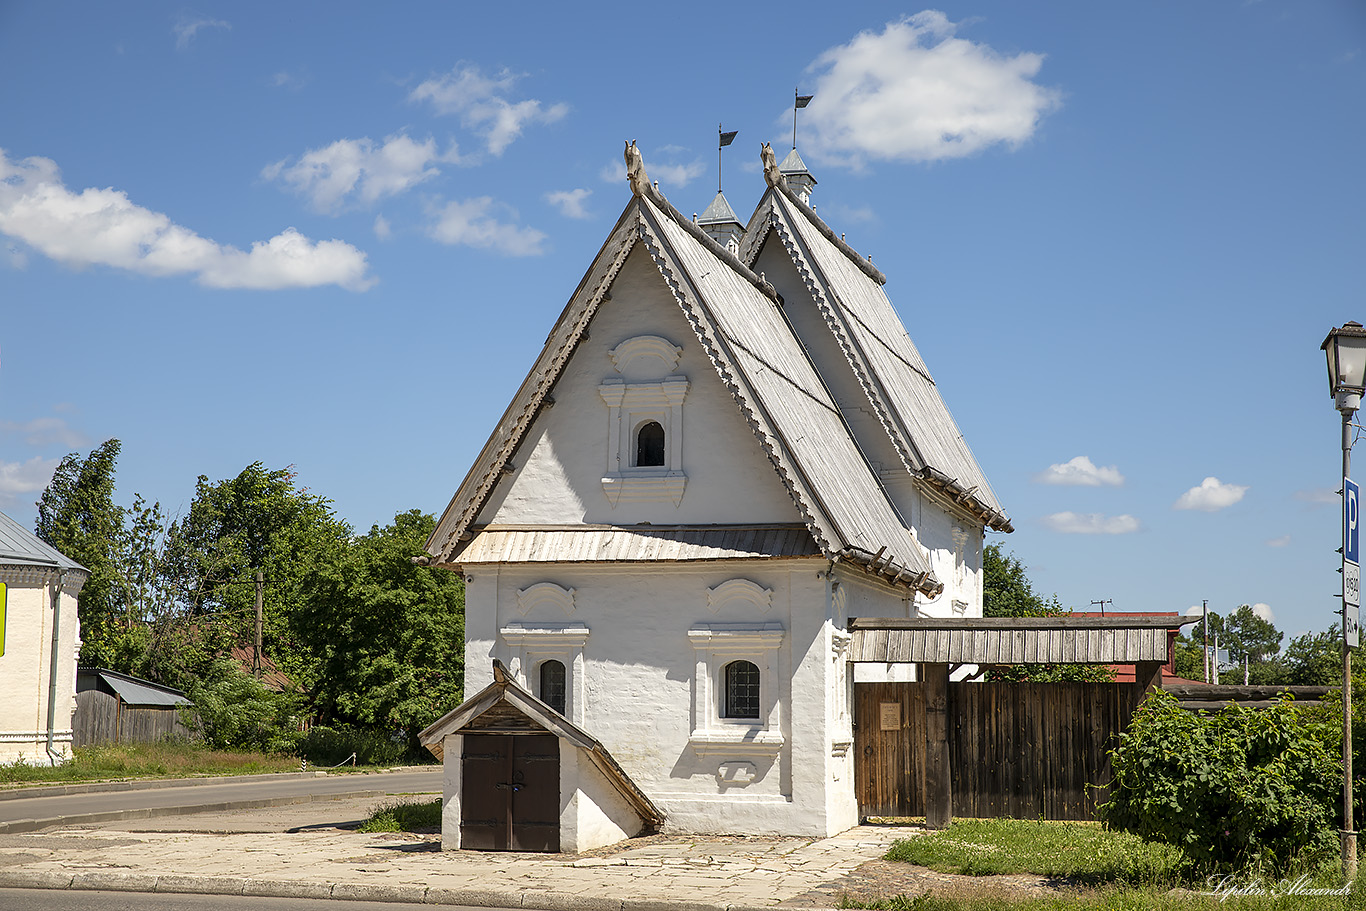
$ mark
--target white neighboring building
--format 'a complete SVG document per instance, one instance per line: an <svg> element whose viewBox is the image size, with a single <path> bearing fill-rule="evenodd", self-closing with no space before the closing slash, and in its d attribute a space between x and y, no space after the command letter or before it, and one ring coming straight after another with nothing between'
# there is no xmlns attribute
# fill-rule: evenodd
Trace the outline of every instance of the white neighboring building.
<svg viewBox="0 0 1366 911"><path fill-rule="evenodd" d="M466 584L465 690L481 709L456 709L423 733L448 768L444 846L546 843L516 825L548 826L547 817L517 803L556 801L564 850L595 847L570 809L597 788L578 760L549 771L554 751L543 747L521 766L508 737L556 734L567 757L569 738L590 738L622 774L621 794L636 789L662 814L664 831L827 836L856 825L847 624L848 617L980 616L983 527L1012 530L882 288L883 275L839 240L806 203L814 182L793 151L745 228L720 195L697 225L678 213L640 173L631 200L551 332L539 357L426 545L431 563L464 573ZM643 812L633 825L616 816L595 843L615 840L652 823ZM518 783L538 770L558 776L558 793ZM495 658L515 687L493 680ZM495 791L507 804L490 810L484 797ZM558 713L572 728L544 721Z"/></svg>
<svg viewBox="0 0 1366 911"><path fill-rule="evenodd" d="M0 763L23 761L32 765L55 765L71 759L79 630L77 596L89 574L83 567L58 552L9 517L0 512L0 606L0 694Z"/></svg>

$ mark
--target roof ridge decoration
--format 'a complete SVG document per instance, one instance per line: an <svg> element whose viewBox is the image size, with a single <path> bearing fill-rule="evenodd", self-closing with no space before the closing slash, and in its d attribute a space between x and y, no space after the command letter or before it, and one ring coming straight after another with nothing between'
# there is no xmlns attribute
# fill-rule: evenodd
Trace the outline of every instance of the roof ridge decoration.
<svg viewBox="0 0 1366 911"><path fill-rule="evenodd" d="M880 285L885 285L887 280L884 274L873 266L870 259L865 260L851 247L835 234L833 230L791 189L785 176L780 169L769 144L764 142L761 151L761 158L765 179L769 186L784 196L833 244L866 274Z"/></svg>

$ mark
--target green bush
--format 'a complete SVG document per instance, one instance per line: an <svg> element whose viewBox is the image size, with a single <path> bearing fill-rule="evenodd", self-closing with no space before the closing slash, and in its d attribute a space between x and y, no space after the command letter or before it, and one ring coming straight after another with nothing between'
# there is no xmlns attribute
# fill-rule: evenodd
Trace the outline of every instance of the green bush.
<svg viewBox="0 0 1366 911"><path fill-rule="evenodd" d="M403 800L387 803L378 808L359 826L358 831L363 833L390 832L439 831L441 826L442 800L438 798L430 801L416 802L412 800Z"/></svg>
<svg viewBox="0 0 1366 911"><path fill-rule="evenodd" d="M1306 720L1291 699L1280 700L1266 709L1246 709L1231 704L1213 715L1182 710L1173 696L1158 691L1145 699L1112 754L1114 773L1109 800L1097 809L1106 827L1178 847L1199 870L1208 872L1258 869L1275 873L1307 864L1334 851L1335 800L1342 775L1337 761L1325 746L1333 737L1323 724Z"/></svg>
<svg viewBox="0 0 1366 911"><path fill-rule="evenodd" d="M293 695L272 691L256 678L242 671L236 662L227 657L213 661L205 674L190 684L187 693L193 704L182 711L186 725L212 747L219 749L252 749L270 753L293 753L297 742L297 699Z"/></svg>
<svg viewBox="0 0 1366 911"><path fill-rule="evenodd" d="M298 755L319 766L334 766L347 760L354 751L356 755L355 762L360 765L393 765L405 760L406 742L398 741L381 730L356 726L338 725L334 727L316 725L298 739L295 749Z"/></svg>

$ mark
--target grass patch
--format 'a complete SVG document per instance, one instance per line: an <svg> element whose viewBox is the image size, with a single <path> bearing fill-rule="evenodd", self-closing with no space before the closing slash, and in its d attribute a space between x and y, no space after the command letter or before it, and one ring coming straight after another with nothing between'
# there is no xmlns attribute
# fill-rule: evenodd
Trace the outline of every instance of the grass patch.
<svg viewBox="0 0 1366 911"><path fill-rule="evenodd" d="M1359 909L1363 907L1363 892L1357 889L1348 897L1309 897L1293 895L1234 897L1222 902L1218 897L1150 889L1115 888L1102 890L1093 890L1041 897L1022 898L994 890L973 890L955 889L910 898L905 896L874 902L841 901L840 908L867 908L882 911L1214 911L1219 908L1228 911L1326 911L1330 909Z"/></svg>
<svg viewBox="0 0 1366 911"><path fill-rule="evenodd" d="M421 802L411 799L400 800L383 805L377 809L358 827L358 831L364 833L387 832L419 832L439 830L441 825L442 800L438 798L429 802Z"/></svg>
<svg viewBox="0 0 1366 911"><path fill-rule="evenodd" d="M941 872L968 876L1023 873L1074 879L1093 884L1123 884L1139 886L1174 886L1180 883L1184 859L1179 850L1169 846L1151 843L1129 834L1103 830L1095 824L994 819L990 820L958 820L942 832L895 842L885 859L916 864Z"/></svg>
<svg viewBox="0 0 1366 911"><path fill-rule="evenodd" d="M231 775L299 771L299 760L286 755L271 755L259 752L212 750L197 742L168 740L159 743L93 745L77 748L72 761L56 767L18 763L0 766L0 784L57 783L126 778L166 778Z"/></svg>

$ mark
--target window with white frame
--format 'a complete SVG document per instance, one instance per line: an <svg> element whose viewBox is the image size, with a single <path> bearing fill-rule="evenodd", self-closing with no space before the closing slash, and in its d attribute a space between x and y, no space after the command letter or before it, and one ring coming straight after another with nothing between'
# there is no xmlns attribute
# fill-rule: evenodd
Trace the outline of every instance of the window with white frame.
<svg viewBox="0 0 1366 911"><path fill-rule="evenodd" d="M683 349L658 336L638 336L625 340L610 352L618 376L607 377L599 386L600 395L608 408L608 433L602 489L614 507L620 500L665 501L681 502L687 479L682 466L683 404L690 386L687 377L673 373Z"/></svg>
<svg viewBox="0 0 1366 911"><path fill-rule="evenodd" d="M507 646L509 670L520 683L557 711L577 724L583 724L585 711L583 696L584 647L591 631L582 623L534 623L514 622L500 629L500 637Z"/></svg>
<svg viewBox="0 0 1366 911"><path fill-rule="evenodd" d="M698 754L747 752L770 753L783 745L780 705L785 677L781 664L785 631L780 622L771 621L763 624L712 623L695 626L687 632L696 655L693 715L693 729L689 741Z"/></svg>

